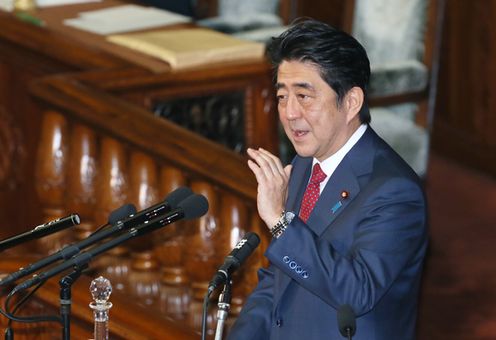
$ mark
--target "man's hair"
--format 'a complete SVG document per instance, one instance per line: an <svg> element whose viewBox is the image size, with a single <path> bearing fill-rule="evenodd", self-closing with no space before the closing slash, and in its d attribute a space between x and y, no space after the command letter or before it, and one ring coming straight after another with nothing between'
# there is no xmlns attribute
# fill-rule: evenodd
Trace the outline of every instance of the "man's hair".
<svg viewBox="0 0 496 340"><path fill-rule="evenodd" d="M370 64L365 49L355 38L346 33L321 22L310 19L295 22L291 27L279 36L272 39L267 48L268 54L274 68L274 77L276 81L278 67L284 61L290 61L309 62L314 64L319 68L321 77L337 94L337 104L340 105L347 92L352 88L356 86L362 89L364 94L364 102L359 113L360 121L364 123L370 123L370 115L367 103L367 89L370 76Z"/></svg>

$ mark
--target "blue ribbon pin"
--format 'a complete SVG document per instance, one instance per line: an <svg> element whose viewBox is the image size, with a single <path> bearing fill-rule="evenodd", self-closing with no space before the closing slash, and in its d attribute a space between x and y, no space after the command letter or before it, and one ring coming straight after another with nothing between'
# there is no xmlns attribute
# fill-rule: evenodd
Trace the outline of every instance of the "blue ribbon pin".
<svg viewBox="0 0 496 340"><path fill-rule="evenodd" d="M336 213L337 210L343 206L341 205L343 205L341 201L338 201L332 208L331 210L333 214Z"/></svg>

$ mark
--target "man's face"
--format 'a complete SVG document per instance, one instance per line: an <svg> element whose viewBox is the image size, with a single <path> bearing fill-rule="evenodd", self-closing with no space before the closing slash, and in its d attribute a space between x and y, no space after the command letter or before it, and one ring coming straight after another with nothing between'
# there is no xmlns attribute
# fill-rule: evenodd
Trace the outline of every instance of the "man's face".
<svg viewBox="0 0 496 340"><path fill-rule="evenodd" d="M332 89L321 77L317 66L309 62L289 61L283 61L279 66L277 76L277 92L279 116L285 131L298 154L304 157L315 157L321 162L340 149L359 125L358 114L352 117L348 113L347 106L344 102L338 108L337 95Z"/></svg>

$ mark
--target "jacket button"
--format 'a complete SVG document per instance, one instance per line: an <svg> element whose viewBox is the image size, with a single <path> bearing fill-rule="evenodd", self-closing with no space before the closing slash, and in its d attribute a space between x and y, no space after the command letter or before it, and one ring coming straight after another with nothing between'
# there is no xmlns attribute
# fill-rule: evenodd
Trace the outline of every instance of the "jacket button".
<svg viewBox="0 0 496 340"><path fill-rule="evenodd" d="M277 319L276 324L278 327L282 327L282 322L283 324L282 319Z"/></svg>

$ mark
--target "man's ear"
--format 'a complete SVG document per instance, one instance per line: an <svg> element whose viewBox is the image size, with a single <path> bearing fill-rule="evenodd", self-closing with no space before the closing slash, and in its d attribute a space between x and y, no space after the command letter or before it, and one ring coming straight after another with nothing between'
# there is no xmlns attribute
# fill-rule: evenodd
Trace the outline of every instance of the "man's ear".
<svg viewBox="0 0 496 340"><path fill-rule="evenodd" d="M355 119L359 113L364 101L364 95L363 90L359 87L355 86L348 91L345 96L343 103L346 110L347 118L348 123Z"/></svg>

